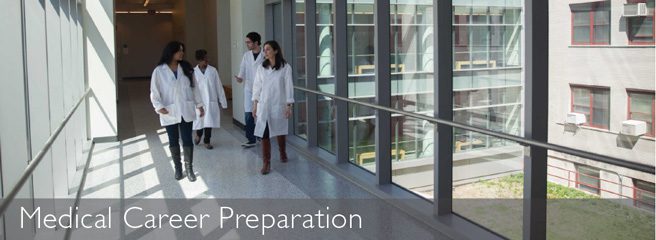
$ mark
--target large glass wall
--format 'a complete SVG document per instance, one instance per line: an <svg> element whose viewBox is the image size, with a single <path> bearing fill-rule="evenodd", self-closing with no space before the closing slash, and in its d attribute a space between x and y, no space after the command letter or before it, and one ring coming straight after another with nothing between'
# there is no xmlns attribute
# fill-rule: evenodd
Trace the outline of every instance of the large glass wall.
<svg viewBox="0 0 656 240"><path fill-rule="evenodd" d="M522 26L522 1L513 1L453 0L452 38L453 44L453 121L476 127L514 135L523 135L522 115L523 80L522 45L523 33ZM523 190L523 147L514 142L462 129L454 128L453 158L454 212L479 223L495 231L504 231L505 236L521 236L522 208L521 194L514 194L498 186L512 181L515 193ZM503 213L507 221L503 224L493 224L482 219ZM482 201L473 199L487 199L491 206L483 207L487 211L471 211ZM505 225L520 226L511 230L504 229ZM500 206L503 210L492 206Z"/></svg>
<svg viewBox="0 0 656 240"><path fill-rule="evenodd" d="M317 90L324 92L334 94L335 90L334 45L333 41L334 31L334 6L332 1L322 0L318 0L316 4L317 64ZM330 152L335 152L335 121L334 100L322 96L318 96L318 141L320 147Z"/></svg>
<svg viewBox="0 0 656 240"><path fill-rule="evenodd" d="M523 168L534 156L519 142L453 127L452 161L452 187L448 190L440 190L434 185L437 142L434 123L402 113L392 112L389 126L376 126L376 108L348 102L348 144L334 144L336 105L332 99L318 95L319 146L334 152L336 148L348 147L348 161L371 173L379 185L394 184L427 200L433 200L436 191L452 193L451 213L510 239L522 238L526 222L524 191L526 174L548 174L547 193L548 199L586 199L617 198L622 206L593 203L609 207L607 212L586 205L589 201L549 202L547 236L577 238L598 237L587 229L601 233L606 230L597 226L618 225L622 229L653 230L654 187L653 174L592 159L584 159L567 153L549 152L545 172L528 172ZM653 11L653 0L632 0L625 3L565 3L549 4L549 105L548 136L551 143L583 150L589 150L641 164L654 166L654 73L653 33L639 34L645 41L637 41L633 29L649 29ZM349 99L376 104L376 86L389 77L391 101L389 108L432 116L437 109L434 103L436 84L434 52L438 30L434 26L437 7L429 0L376 2L372 0L346 0L346 14L335 13L331 1L317 1L317 86L320 91L334 93L336 81L347 81ZM544 66L527 66L526 51L525 46L542 42L525 36L526 9L523 0L453 0L451 30L452 44L453 102L452 109L454 122L500 133L523 137L527 123L537 123L536 118L528 119L525 111L548 101L542 96L527 96L528 69L539 69ZM640 8L646 3L648 15L610 15L609 46L573 46L572 41L572 22L568 20L581 8L576 4L603 5L609 7L611 12L622 12L625 6ZM389 4L389 22L389 47L375 46L377 9L386 9L375 4ZM335 79L334 52L349 56L345 71L349 74L346 79ZM578 229L568 229L573 218L582 223L581 216L593 219L598 223ZM346 49L334 49L333 32L346 33ZM383 160L375 155L376 144L390 144L391 154ZM583 112L588 123L572 124L569 115ZM381 53L390 56L390 66L375 65ZM333 26L335 15L346 16L346 26ZM645 133L635 133L624 129L644 123ZM607 101L593 101L599 88L606 92ZM392 136L376 135L377 127L388 127ZM631 216L632 220L614 219L606 213ZM390 76L377 77L377 73L386 71L389 66ZM584 215L572 215L593 209L597 212ZM533 106L527 106L524 99L534 99ZM620 23L619 32L613 30L612 24ZM632 31L622 33L622 25ZM634 239L644 235L631 233ZM596 122L604 122L603 127L598 127ZM591 96L578 96L583 92Z"/></svg>

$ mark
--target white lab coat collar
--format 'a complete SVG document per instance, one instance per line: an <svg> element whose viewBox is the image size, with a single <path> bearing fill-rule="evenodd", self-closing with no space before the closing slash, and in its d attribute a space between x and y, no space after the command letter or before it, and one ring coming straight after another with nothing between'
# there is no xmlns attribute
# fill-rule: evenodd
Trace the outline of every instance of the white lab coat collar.
<svg viewBox="0 0 656 240"><path fill-rule="evenodd" d="M180 64L178 64L176 71L178 73L174 74L172 69L168 66L169 65L165 63L160 65L161 70L166 74L169 78L178 80L181 76L179 75L182 73L181 68L182 68Z"/></svg>

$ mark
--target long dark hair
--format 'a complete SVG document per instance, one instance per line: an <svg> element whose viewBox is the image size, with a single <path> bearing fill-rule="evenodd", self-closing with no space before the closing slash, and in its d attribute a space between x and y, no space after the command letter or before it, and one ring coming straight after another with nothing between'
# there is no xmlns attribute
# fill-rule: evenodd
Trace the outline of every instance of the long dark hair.
<svg viewBox="0 0 656 240"><path fill-rule="evenodd" d="M184 44L180 42L176 41L172 41L167 44L163 50L161 57L157 65L168 64L172 61L175 54L177 52L182 48L184 52L185 48L186 49ZM190 86L194 88L193 77L193 69L192 65L188 62L184 60L178 62L180 67L182 67L183 72L188 78L190 82Z"/></svg>
<svg viewBox="0 0 656 240"><path fill-rule="evenodd" d="M279 70L282 66L283 68L287 62L286 61L283 57L282 52L279 45L276 41L272 40L265 42L264 46L269 45L273 50L277 51L277 53L275 57L275 65L271 67L275 70ZM266 68L267 68L271 65L270 61L267 59L263 62L262 66Z"/></svg>

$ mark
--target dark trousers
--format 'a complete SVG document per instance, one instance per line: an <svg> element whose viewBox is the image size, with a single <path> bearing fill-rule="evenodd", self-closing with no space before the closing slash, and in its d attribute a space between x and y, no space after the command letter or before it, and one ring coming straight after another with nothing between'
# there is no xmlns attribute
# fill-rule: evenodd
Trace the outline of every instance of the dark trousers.
<svg viewBox="0 0 656 240"><path fill-rule="evenodd" d="M179 140L181 136L183 145L185 147L193 147L192 134L192 122L187 122L182 118L181 123L170 125L165 127L169 140L169 147L180 147Z"/></svg>
<svg viewBox="0 0 656 240"><path fill-rule="evenodd" d="M196 133L199 138L203 136L204 133L204 139L203 139L205 144L209 144L210 142L211 135L212 131L212 128L206 128L198 130L197 129Z"/></svg>
<svg viewBox="0 0 656 240"><path fill-rule="evenodd" d="M270 138L269 135L268 121L265 126L265 129L263 134L262 139L268 139Z"/></svg>
<svg viewBox="0 0 656 240"><path fill-rule="evenodd" d="M256 142L256 138L254 135L255 124L255 120L252 115L252 112L245 112L245 135L249 143L254 143Z"/></svg>

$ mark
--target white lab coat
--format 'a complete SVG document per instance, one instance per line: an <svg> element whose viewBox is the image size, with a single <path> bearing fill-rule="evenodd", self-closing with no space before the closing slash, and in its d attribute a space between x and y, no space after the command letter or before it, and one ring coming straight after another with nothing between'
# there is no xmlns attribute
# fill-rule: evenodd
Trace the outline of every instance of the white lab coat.
<svg viewBox="0 0 656 240"><path fill-rule="evenodd" d="M217 69L208 65L204 74L198 66L194 68L195 83L203 103L205 113L204 117L200 117L200 111L197 111L197 118L193 125L193 130L197 130L205 128L220 128L220 114L219 101L224 110L228 107L226 98L223 87L221 83Z"/></svg>
<svg viewBox="0 0 656 240"><path fill-rule="evenodd" d="M169 114L159 114L161 126L166 126L180 123L182 117L187 122L195 121L196 117L196 108L201 108L203 104L200 98L197 87L191 88L189 79L184 73L180 65L177 69L177 78L167 64L162 64L155 68L151 76L150 96L152 104L156 112L162 108L166 108Z"/></svg>
<svg viewBox="0 0 656 240"><path fill-rule="evenodd" d="M253 87L253 101L258 101L256 116L256 123L254 133L257 137L262 137L268 121L269 133L269 137L271 137L288 134L288 119L285 118L285 113L286 105L290 103L294 103L292 75L292 70L290 64L286 64L277 71L270 68L265 68L261 66L257 69L255 80Z"/></svg>
<svg viewBox="0 0 656 240"><path fill-rule="evenodd" d="M261 66L264 59L264 54L261 50L257 58L258 59L254 59L252 51L246 51L243 55L238 76L243 79L244 89L244 112L252 112L252 100L253 86L255 78L257 68Z"/></svg>

